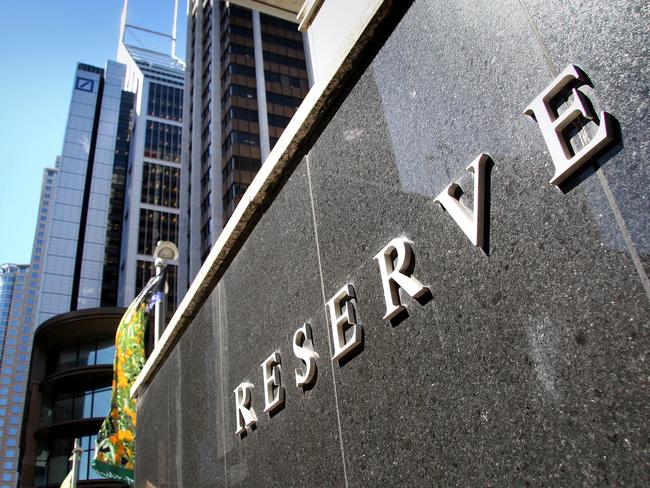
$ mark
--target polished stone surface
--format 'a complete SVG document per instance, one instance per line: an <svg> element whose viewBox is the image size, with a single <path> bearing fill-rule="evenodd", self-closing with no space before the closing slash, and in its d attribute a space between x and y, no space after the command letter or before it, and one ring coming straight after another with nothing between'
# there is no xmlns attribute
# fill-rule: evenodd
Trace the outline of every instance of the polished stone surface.
<svg viewBox="0 0 650 488"><path fill-rule="evenodd" d="M641 263L647 262L648 211L647 158L647 52L648 12L631 4L608 3L597 16L588 3L510 1L489 2L416 1L350 94L256 228L139 402L137 486L176 486L640 486L648 483L648 330L650 299ZM532 99L569 62L580 65L592 79L595 106L610 111L621 124L623 144L599 161L600 173L588 167L564 193L548 183L554 168L536 123L521 113ZM472 246L453 219L432 200L448 184L456 181L471 198L473 180L464 168L481 152L492 156L490 234L487 253ZM398 235L413 240L416 277L431 289L431 300L421 304L401 293L409 317L392 323L382 319L385 310L378 266L372 257ZM363 350L344 364L332 361L324 302L348 282L355 286L357 319L364 329ZM292 334L304 322L312 323L319 375L313 390L296 389L292 371L301 365L291 352ZM282 353L286 406L271 418L264 413L261 362L276 350ZM257 428L242 438L235 435L234 390L242 380L254 383L253 405L259 419Z"/></svg>

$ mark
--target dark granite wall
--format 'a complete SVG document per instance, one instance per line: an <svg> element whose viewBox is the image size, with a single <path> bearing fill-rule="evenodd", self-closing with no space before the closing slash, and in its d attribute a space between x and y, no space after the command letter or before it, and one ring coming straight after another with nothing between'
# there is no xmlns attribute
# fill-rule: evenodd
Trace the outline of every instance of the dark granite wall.
<svg viewBox="0 0 650 488"><path fill-rule="evenodd" d="M208 301L139 400L137 486L330 486L639 486L649 484L648 326L650 317L649 240L648 100L650 21L646 2L416 1L248 239ZM521 113L539 92L569 63L580 65L594 83L590 94L597 109L609 111L620 123L621 141L594 166L582 171L565 194L548 183L554 168L536 122ZM489 255L474 247L433 198L452 180L471 190L472 180L464 168L482 151L493 157ZM412 239L416 259L414 275L431 289L433 299L422 305L402 294L410 316L396 325L382 319L385 309L378 266L372 257L398 235ZM324 302L349 281L357 292L357 317L365 332L363 350L343 366L331 361L330 334ZM296 389L293 371L301 365L290 349L293 333L304 321L312 324L319 373L313 389ZM264 413L261 364L273 351L280 351L287 406L271 418ZM236 434L234 389L244 380L254 383L253 406L259 418L257 429L240 439Z"/></svg>

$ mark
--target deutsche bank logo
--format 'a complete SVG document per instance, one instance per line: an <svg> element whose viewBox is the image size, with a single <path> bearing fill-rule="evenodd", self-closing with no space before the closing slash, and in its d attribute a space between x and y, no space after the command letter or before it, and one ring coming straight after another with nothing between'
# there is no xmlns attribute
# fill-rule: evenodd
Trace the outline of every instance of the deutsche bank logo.
<svg viewBox="0 0 650 488"><path fill-rule="evenodd" d="M94 82L93 80L81 77L77 77L76 82L76 89L92 93L94 89Z"/></svg>

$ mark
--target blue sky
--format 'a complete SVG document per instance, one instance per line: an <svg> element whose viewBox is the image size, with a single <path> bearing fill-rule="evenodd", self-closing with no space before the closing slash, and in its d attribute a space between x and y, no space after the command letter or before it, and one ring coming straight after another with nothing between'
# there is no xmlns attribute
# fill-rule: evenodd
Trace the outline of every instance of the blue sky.
<svg viewBox="0 0 650 488"><path fill-rule="evenodd" d="M54 165L55 158L61 151L75 68L78 61L104 68L107 59L114 59L116 55L122 0L25 0L3 2L0 20L0 42L3 47L3 60L0 69L0 207L0 262L28 263L30 259L43 168ZM173 0L130 0L128 22L155 30L171 32ZM177 54L184 59L186 0L179 0L178 45Z"/></svg>

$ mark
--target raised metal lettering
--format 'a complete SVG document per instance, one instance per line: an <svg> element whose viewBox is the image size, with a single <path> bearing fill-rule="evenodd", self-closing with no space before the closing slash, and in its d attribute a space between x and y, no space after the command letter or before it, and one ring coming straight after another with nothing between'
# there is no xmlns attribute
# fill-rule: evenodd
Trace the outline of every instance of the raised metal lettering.
<svg viewBox="0 0 650 488"><path fill-rule="evenodd" d="M329 311L334 347L334 352L333 359L340 360L362 344L363 330L361 326L356 323L356 317L354 305L355 295L354 287L350 284L346 284L326 303ZM353 330L350 338L346 342L345 331L349 329Z"/></svg>
<svg viewBox="0 0 650 488"><path fill-rule="evenodd" d="M413 256L413 252L411 246L412 242L404 238L394 238L373 258L378 261L380 270L386 305L386 312L383 319L391 319L407 308L400 301L398 285L400 287L413 298L419 298L430 292L429 289L412 276L409 270Z"/></svg>
<svg viewBox="0 0 650 488"><path fill-rule="evenodd" d="M313 340L311 327L309 323L305 323L303 326L296 330L293 337L293 351L295 356L304 362L305 365L304 370L295 369L296 386L303 387L310 385L314 382L316 370L316 354L313 349ZM304 343L308 341L311 343L311 347L306 347Z"/></svg>
<svg viewBox="0 0 650 488"><path fill-rule="evenodd" d="M274 413L283 407L285 402L285 392L284 388L281 384L281 375L280 371L281 365L281 358L279 352L274 352L261 364L263 376L265 403L264 413Z"/></svg>
<svg viewBox="0 0 650 488"><path fill-rule="evenodd" d="M490 157L486 154L481 154L465 169L474 174L474 207L473 211L468 208L460 200L460 194L462 190L458 184L454 183L449 184L444 191L439 194L434 201L438 202L450 215L469 239L474 246L483 248L485 240L485 215L488 195L486 190L487 186L487 167L490 162Z"/></svg>
<svg viewBox="0 0 650 488"><path fill-rule="evenodd" d="M251 406L251 391L254 387L253 384L246 382L242 382L234 391L235 395L236 407L237 427L236 434L244 432L246 428L254 426L257 422L257 417L254 410Z"/></svg>
<svg viewBox="0 0 650 488"><path fill-rule="evenodd" d="M604 111L599 114L600 123L595 135L586 145L572 155L572 150L564 132L567 127L581 118L596 121L588 97L576 88L590 82L582 70L574 65L569 65L562 73L549 84L541 94L537 96L523 112L535 119L538 124L550 153L555 169L555 174L549 182L554 185L559 185L581 167L596 157L606 149L614 142L613 117ZM569 85L575 85L571 90L574 97L571 103L560 115L556 115L549 102Z"/></svg>

